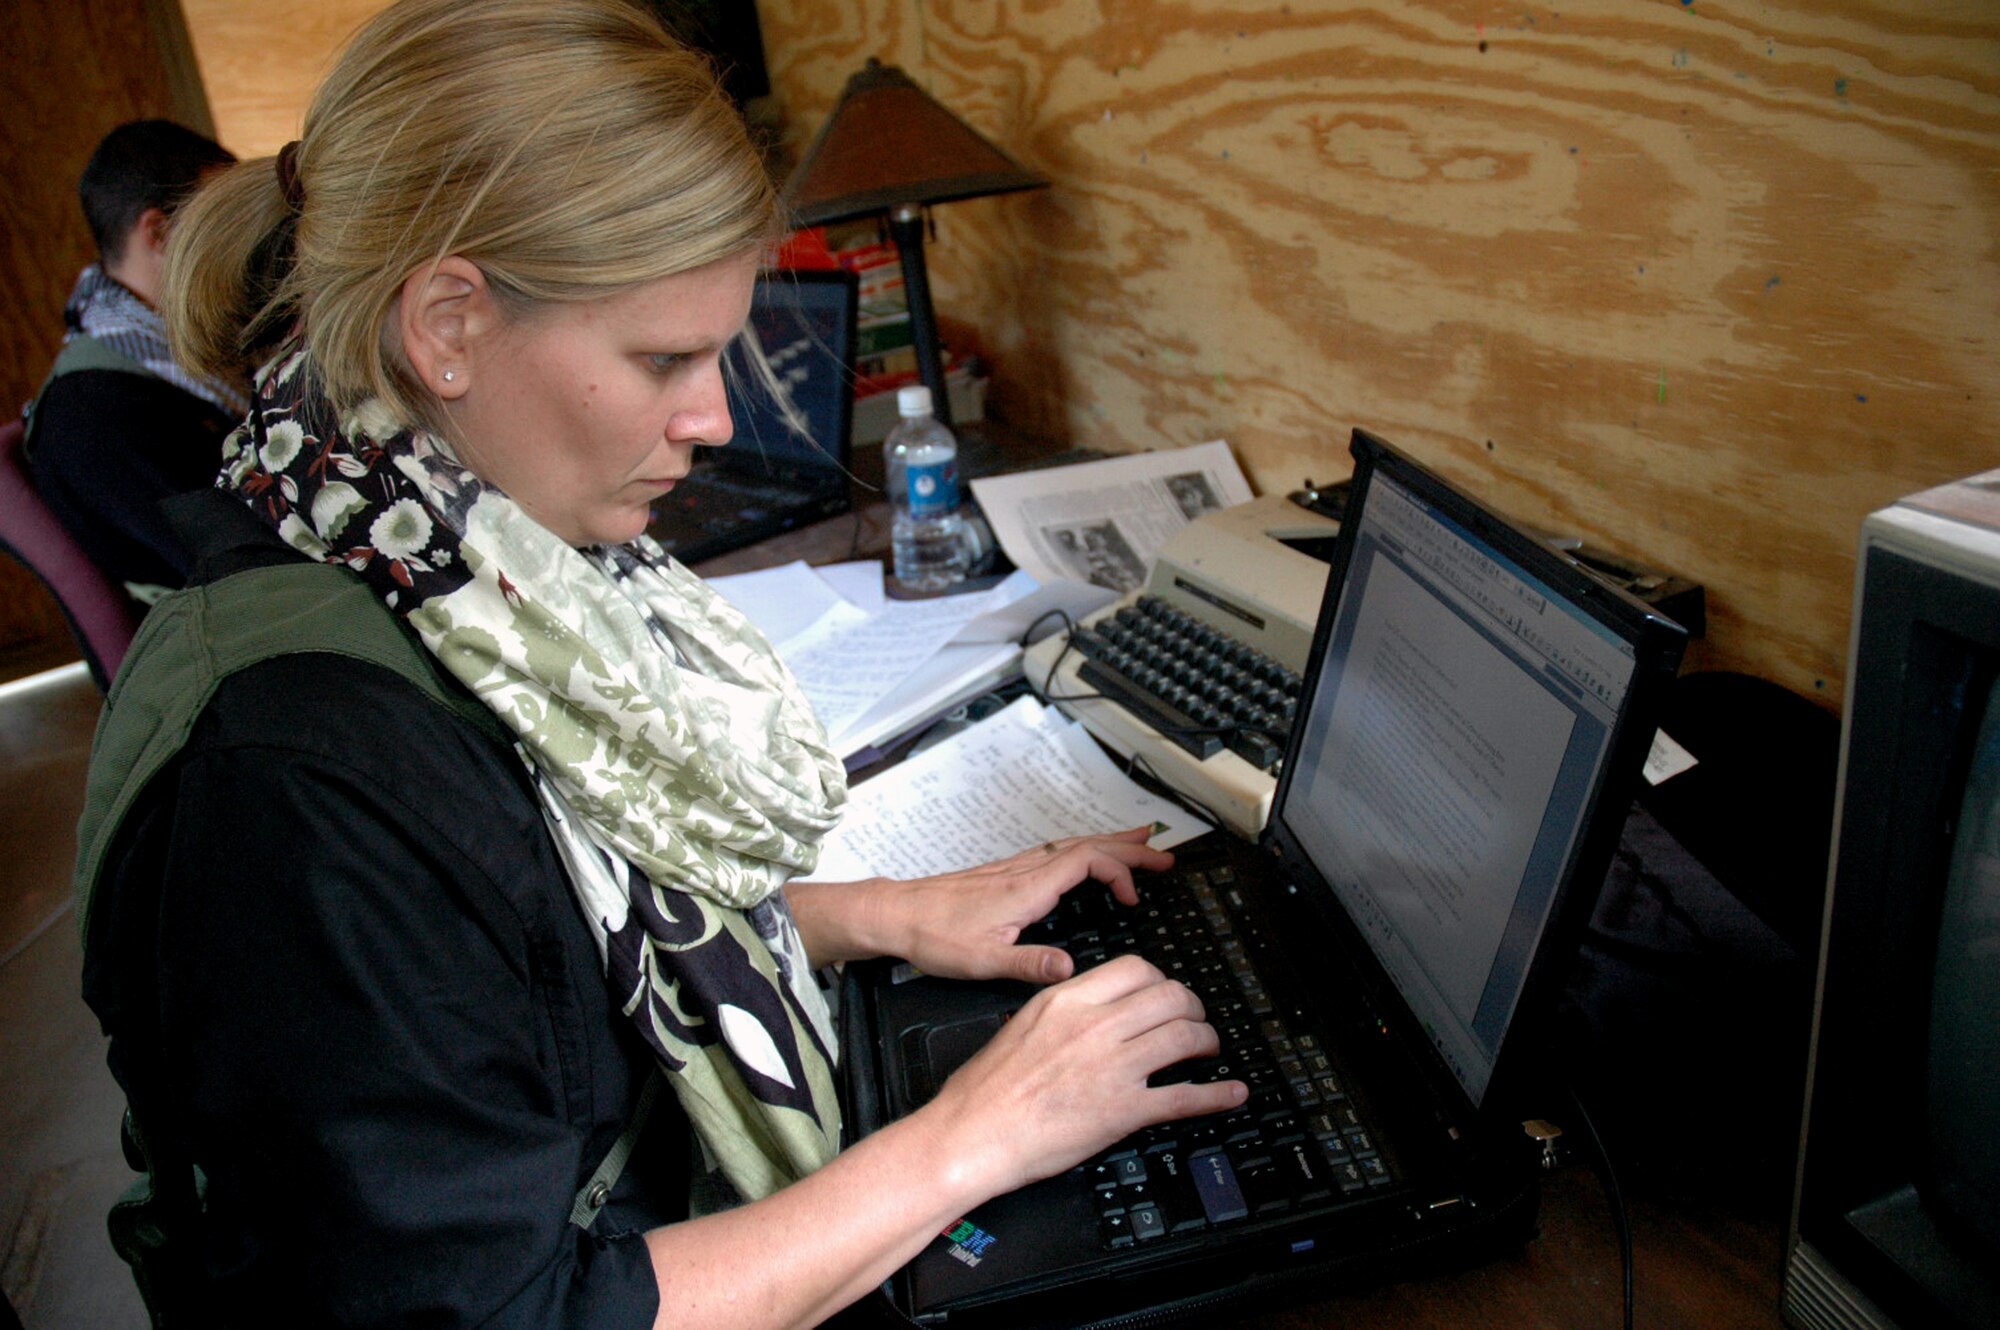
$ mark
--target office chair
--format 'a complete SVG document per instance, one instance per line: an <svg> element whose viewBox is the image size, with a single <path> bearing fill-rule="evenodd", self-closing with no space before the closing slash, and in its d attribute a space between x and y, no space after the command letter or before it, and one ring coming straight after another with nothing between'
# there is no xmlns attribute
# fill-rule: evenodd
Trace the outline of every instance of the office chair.
<svg viewBox="0 0 2000 1330"><path fill-rule="evenodd" d="M99 690L107 691L143 616L139 606L91 562L34 490L24 451L25 424L18 417L0 424L0 548L24 565L48 589L63 612Z"/></svg>

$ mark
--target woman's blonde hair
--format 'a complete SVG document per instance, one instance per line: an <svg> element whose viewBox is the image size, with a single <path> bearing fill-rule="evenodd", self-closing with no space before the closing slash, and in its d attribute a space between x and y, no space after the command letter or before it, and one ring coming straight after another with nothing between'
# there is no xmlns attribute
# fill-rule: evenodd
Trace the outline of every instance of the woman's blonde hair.
<svg viewBox="0 0 2000 1330"><path fill-rule="evenodd" d="M476 263L502 298L519 307L596 298L769 244L777 237L777 204L764 164L704 59L676 43L634 0L400 0L360 29L312 101L295 157L295 207L271 157L242 162L206 186L177 214L161 306L178 356L199 373L241 373L300 327L333 405L344 410L376 396L406 422L425 418L425 402L397 350L390 317L407 277L452 253Z"/></svg>

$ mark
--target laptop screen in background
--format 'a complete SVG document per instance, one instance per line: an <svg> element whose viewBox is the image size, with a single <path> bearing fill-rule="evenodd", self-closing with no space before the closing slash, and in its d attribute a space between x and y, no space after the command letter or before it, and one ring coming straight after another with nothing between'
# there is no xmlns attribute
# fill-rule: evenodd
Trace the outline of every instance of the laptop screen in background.
<svg viewBox="0 0 2000 1330"><path fill-rule="evenodd" d="M702 453L703 463L724 464L752 475L789 476L804 468L839 472L845 465L851 391L850 341L852 288L843 281L817 280L820 275L780 272L760 276L743 338L759 345L779 384L806 425L810 439L795 431L738 343L730 346L729 403L735 433L731 447Z"/></svg>
<svg viewBox="0 0 2000 1330"><path fill-rule="evenodd" d="M1280 817L1361 931L1474 1105L1481 1103L1567 862L1577 845L1635 666L1633 649L1489 544L1379 469L1362 492L1352 555Z"/></svg>

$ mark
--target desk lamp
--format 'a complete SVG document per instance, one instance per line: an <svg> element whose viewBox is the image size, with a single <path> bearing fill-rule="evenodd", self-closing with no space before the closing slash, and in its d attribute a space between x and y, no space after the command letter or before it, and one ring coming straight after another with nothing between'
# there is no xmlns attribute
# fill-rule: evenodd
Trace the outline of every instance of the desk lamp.
<svg viewBox="0 0 2000 1330"><path fill-rule="evenodd" d="M900 256L920 376L931 391L936 417L949 428L952 422L924 256L923 211L927 205L1046 186L1050 182L1020 166L915 84L900 68L871 59L848 82L834 110L784 188L784 201L800 225L816 226L885 213Z"/></svg>

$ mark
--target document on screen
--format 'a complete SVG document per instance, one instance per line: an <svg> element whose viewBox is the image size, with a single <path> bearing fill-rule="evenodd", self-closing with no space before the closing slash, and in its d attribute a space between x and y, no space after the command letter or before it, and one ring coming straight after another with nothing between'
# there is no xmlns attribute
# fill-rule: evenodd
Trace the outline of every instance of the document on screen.
<svg viewBox="0 0 2000 1330"><path fill-rule="evenodd" d="M1454 1012L1470 1025L1528 865L1574 726L1573 713L1462 615L1424 590L1394 560L1376 559L1369 566L1365 597L1384 599L1360 612L1317 754L1300 771L1319 842L1334 850L1337 890L1367 897L1360 912L1396 938L1407 957L1427 957L1425 976Z"/></svg>

